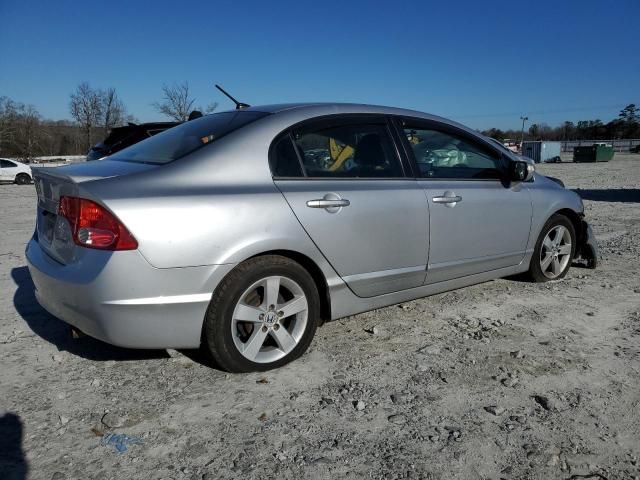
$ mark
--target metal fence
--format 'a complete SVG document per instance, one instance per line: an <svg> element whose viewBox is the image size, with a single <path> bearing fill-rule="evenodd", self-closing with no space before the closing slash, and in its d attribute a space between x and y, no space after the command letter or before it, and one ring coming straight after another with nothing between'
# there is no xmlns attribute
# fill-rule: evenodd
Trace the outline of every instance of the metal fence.
<svg viewBox="0 0 640 480"><path fill-rule="evenodd" d="M629 152L630 149L640 144L640 139L618 139L616 140L585 140L563 141L562 144L562 152L573 152L574 147L583 146L590 146L596 143L605 143L613 147L615 152Z"/></svg>
<svg viewBox="0 0 640 480"><path fill-rule="evenodd" d="M44 165L55 164L54 166L71 163L76 163L81 162L86 160L86 155L57 155L55 156L43 156L33 157L27 160L20 158L13 158L13 160L33 164L40 164Z"/></svg>

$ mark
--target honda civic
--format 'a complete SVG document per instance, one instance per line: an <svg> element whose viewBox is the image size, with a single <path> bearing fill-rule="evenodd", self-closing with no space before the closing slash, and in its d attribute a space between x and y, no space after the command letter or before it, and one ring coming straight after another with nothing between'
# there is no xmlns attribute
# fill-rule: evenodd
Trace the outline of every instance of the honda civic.
<svg viewBox="0 0 640 480"><path fill-rule="evenodd" d="M494 279L521 274L536 282L557 281L565 276L575 259L596 267L597 247L579 195L536 172L535 167L471 129L442 118L412 110L352 104L287 104L244 108L204 116L165 131L96 162L33 170L37 195L37 228L25 251L39 303L53 315L86 334L115 345L136 348L203 348L220 368L233 372L259 371L279 367L303 354L322 322Z"/></svg>

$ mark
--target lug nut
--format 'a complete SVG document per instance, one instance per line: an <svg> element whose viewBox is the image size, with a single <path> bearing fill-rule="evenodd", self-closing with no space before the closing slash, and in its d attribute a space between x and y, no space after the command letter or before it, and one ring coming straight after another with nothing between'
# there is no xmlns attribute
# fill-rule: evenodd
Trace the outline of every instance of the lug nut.
<svg viewBox="0 0 640 480"><path fill-rule="evenodd" d="M278 324L276 324L273 326L274 330L278 330L280 327L280 325Z"/></svg>
<svg viewBox="0 0 640 480"><path fill-rule="evenodd" d="M282 317L284 316L284 312L282 311L278 311L277 313L278 317Z"/></svg>
<svg viewBox="0 0 640 480"><path fill-rule="evenodd" d="M262 320L260 321L264 320L265 316L265 315L261 313L260 315L259 313L259 320Z"/></svg>
<svg viewBox="0 0 640 480"><path fill-rule="evenodd" d="M269 310L274 310L275 308L275 306L273 305L269 305Z"/></svg>
<svg viewBox="0 0 640 480"><path fill-rule="evenodd" d="M268 328L267 326L263 326L262 329L263 332L267 332Z"/></svg>

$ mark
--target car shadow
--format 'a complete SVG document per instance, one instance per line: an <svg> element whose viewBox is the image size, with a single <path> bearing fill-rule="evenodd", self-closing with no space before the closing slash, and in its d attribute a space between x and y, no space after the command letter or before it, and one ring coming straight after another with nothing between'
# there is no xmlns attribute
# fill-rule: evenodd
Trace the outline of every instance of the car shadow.
<svg viewBox="0 0 640 480"><path fill-rule="evenodd" d="M636 203L640 203L640 189L574 189L573 191L579 195L584 200L608 202Z"/></svg>
<svg viewBox="0 0 640 480"><path fill-rule="evenodd" d="M55 345L59 350L68 352L86 359L97 361L120 360L135 360L159 358L168 358L169 356L166 350L141 350L129 349L113 346L88 336L82 336L76 339L72 338L70 326L50 314L39 305L35 296L35 288L27 267L18 267L11 270L11 275L17 287L13 300L15 309L33 332L45 340Z"/></svg>
<svg viewBox="0 0 640 480"><path fill-rule="evenodd" d="M10 480L26 480L28 471L28 463L25 457L22 444L23 436L23 425L19 416L13 413L9 412L0 416L0 475L3 479Z"/></svg>

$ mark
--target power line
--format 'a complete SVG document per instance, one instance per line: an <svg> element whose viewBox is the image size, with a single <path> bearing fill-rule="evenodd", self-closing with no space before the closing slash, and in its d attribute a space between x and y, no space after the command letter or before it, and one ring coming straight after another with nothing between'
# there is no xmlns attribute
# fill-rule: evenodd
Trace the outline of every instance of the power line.
<svg viewBox="0 0 640 480"><path fill-rule="evenodd" d="M629 104L617 104L615 105L583 107L578 107L561 109L545 110L533 111L527 110L527 115L543 115L567 113L572 113L584 111L622 109ZM449 115L447 116L453 119L486 118L521 116L522 110L517 112L506 112L491 114L454 115Z"/></svg>

